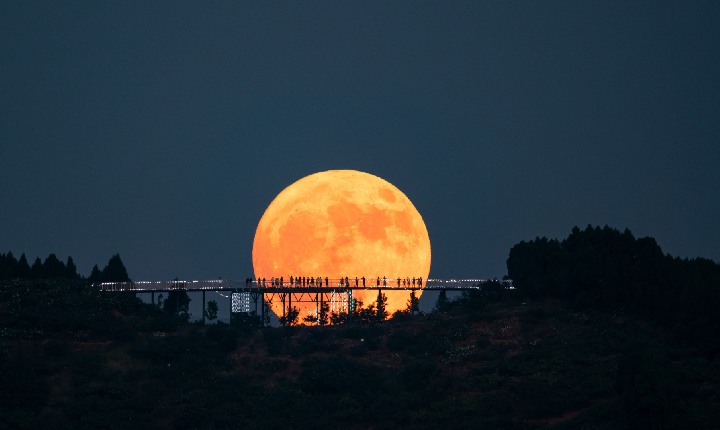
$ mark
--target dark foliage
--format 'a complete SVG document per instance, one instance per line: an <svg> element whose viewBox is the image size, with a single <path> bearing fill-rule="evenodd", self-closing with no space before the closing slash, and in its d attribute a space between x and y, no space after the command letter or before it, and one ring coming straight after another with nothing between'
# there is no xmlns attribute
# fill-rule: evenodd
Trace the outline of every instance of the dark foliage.
<svg viewBox="0 0 720 430"><path fill-rule="evenodd" d="M651 306L631 300L640 281L625 274L673 274L664 265L693 266L684 273L712 289L715 264L706 260L679 260L656 255L649 241L634 241L638 261L628 270L596 270L590 249L609 249L599 261L613 260L617 267L623 267L621 232L599 233L592 240L577 238L573 249L587 248L571 259L565 244L542 240L519 253L531 266L548 272L534 273L519 263L512 269L521 276L514 281L522 297L534 298L528 304L515 299L503 283L491 281L453 301L439 300L434 313L412 317L405 313L389 322L377 317L382 299L366 307L358 302L349 315L328 315L329 319L342 325L302 327L260 328L260 318L252 314L234 314L230 324L203 326L187 323L187 293L172 292L159 306L144 304L131 293L108 293L78 279L0 281L0 428L165 428L194 429L209 428L293 429L338 427L388 429L533 429L549 427L557 429L692 429L720 427L720 355L712 354L713 339L698 324L714 321L697 301L713 296L706 291L684 290L690 297L676 298L678 316L656 316ZM592 288L615 282L632 286L611 288L597 296ZM682 309L693 302L700 311L696 316ZM555 254L550 259L531 254L539 249ZM591 243L604 237L614 246ZM560 267L558 261L570 261L577 267ZM643 291L640 297L654 297L652 291ZM599 272L602 282L593 281Z"/></svg>
<svg viewBox="0 0 720 430"><path fill-rule="evenodd" d="M561 308L526 307L517 302L493 301L492 288L478 290L479 296L462 298L446 313L435 313L386 324L374 322L331 326L258 328L259 318L251 314L233 319L232 325L218 324L204 327L186 323L169 304L181 297L168 297L163 307L143 304L131 294L103 293L82 281L15 281L0 283L0 404L1 428L240 428L333 428L339 422L358 428L490 428L531 429L544 427L552 419L568 420L560 425L572 428L713 428L720 422L715 402L720 389L720 359L707 360L690 349L678 348L659 340L659 330L634 321L616 322L612 313Z"/></svg>
<svg viewBox="0 0 720 430"><path fill-rule="evenodd" d="M17 261L11 251L6 254L0 254L0 281L16 279L62 279L73 280L82 278L77 272L77 268L71 256L67 258L67 263L64 263L51 253L43 262L38 256L30 267L24 252ZM121 282L130 281L127 271L118 254L112 256L108 263L101 272L95 264L88 279L89 283L108 282Z"/></svg>
<svg viewBox="0 0 720 430"><path fill-rule="evenodd" d="M300 312L297 307L293 306L293 307L287 310L285 315L284 315L279 318L280 322L283 326L294 326L298 324Z"/></svg>
<svg viewBox="0 0 720 430"><path fill-rule="evenodd" d="M206 309L204 313L206 318L211 321L215 320L217 318L217 314L219 310L219 308L216 301L212 300L207 303Z"/></svg>
<svg viewBox="0 0 720 430"><path fill-rule="evenodd" d="M708 354L714 355L720 352L720 318L717 310L720 305L720 265L706 258L684 259L664 254L653 238L635 239L628 229L623 232L607 227L602 228L589 226L584 230L574 228L569 236L561 242L540 238L528 242L522 241L512 248L507 262L508 272L519 292L529 298L557 297L573 301L579 309L600 306L607 309L629 309L645 317L657 320L694 344L703 346Z"/></svg>
<svg viewBox="0 0 720 430"><path fill-rule="evenodd" d="M113 282L127 282L131 281L126 269L118 253L109 258L111 259L101 272L98 268L96 264L93 268L91 274L88 280L90 283Z"/></svg>
<svg viewBox="0 0 720 430"><path fill-rule="evenodd" d="M28 264L27 259L24 252L17 261L11 251L6 254L0 254L0 280L23 279L80 279L72 257L68 257L67 264L59 260L54 254L50 254L46 259L44 263L37 257L31 268Z"/></svg>

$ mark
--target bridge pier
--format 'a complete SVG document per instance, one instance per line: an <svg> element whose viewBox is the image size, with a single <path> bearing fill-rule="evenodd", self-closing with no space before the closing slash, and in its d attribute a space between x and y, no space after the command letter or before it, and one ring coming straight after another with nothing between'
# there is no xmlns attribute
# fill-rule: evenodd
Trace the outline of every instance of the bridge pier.
<svg viewBox="0 0 720 430"><path fill-rule="evenodd" d="M353 294L353 290L348 288L347 293L347 323L351 323L352 321L352 310L353 298L352 300Z"/></svg>
<svg viewBox="0 0 720 430"><path fill-rule="evenodd" d="M416 301L415 290L413 289L411 289L411 315L414 316L415 311Z"/></svg>
<svg viewBox="0 0 720 430"><path fill-rule="evenodd" d="M320 313L319 304L319 297L317 292L315 297L316 309L316 324L319 325L319 311ZM321 292L320 294L322 294Z"/></svg>
<svg viewBox="0 0 720 430"><path fill-rule="evenodd" d="M259 293L261 301L261 327L264 327L265 321L265 311L266 305L265 307L264 293ZM257 299L256 301L256 306L257 304Z"/></svg>

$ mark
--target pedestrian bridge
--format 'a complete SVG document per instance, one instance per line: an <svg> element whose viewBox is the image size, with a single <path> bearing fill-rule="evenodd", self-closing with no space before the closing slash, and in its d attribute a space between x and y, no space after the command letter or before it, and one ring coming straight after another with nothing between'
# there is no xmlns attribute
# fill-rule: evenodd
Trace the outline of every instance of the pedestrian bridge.
<svg viewBox="0 0 720 430"><path fill-rule="evenodd" d="M162 281L110 282L96 284L103 291L118 291L151 292L181 290L188 291L207 291L262 292L272 293L279 292L325 292L350 289L355 290L466 290L479 289L483 283L493 280L487 279L441 279L401 278L392 279L386 278L349 278L339 279L317 278L302 278L298 277L291 280L282 278L278 279L216 280L200 280L186 281L182 280ZM499 280L509 289L513 289L512 280Z"/></svg>
<svg viewBox="0 0 720 430"><path fill-rule="evenodd" d="M114 282L96 284L102 291L117 292L151 293L151 302L155 304L155 293L177 291L194 292L202 292L202 310L206 305L205 292L230 292L230 313L254 313L260 316L263 326L269 321L270 305L279 301L282 305L283 316L293 308L293 303L314 303L318 311L323 308L323 303L328 303L331 312L348 314L348 323L354 309L353 290L384 290L409 291L411 299L415 301L415 291L436 290L466 291L481 289L484 283L492 280L480 279L467 279L377 278L373 279L361 278L350 279L306 278L297 277L287 281L283 278L277 279L266 279L226 280L184 281L178 280L164 281ZM513 288L511 280L499 281L509 290ZM179 295L175 295L176 311L180 312Z"/></svg>

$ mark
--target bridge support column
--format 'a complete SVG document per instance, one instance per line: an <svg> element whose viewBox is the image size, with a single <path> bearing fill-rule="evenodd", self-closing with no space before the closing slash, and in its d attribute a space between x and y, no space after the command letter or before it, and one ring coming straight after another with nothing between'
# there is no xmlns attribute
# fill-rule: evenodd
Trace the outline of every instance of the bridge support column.
<svg viewBox="0 0 720 430"><path fill-rule="evenodd" d="M347 323L351 323L352 322L352 318L353 290L348 288L347 293L347 320L346 318Z"/></svg>
<svg viewBox="0 0 720 430"><path fill-rule="evenodd" d="M265 321L265 306L264 293L260 293L261 309L261 327L264 327ZM256 311L257 309L257 298L255 302L256 304Z"/></svg>
<svg viewBox="0 0 720 430"><path fill-rule="evenodd" d="M205 290L203 290L202 293L202 312L203 324L205 324L205 311L206 307L205 300Z"/></svg>
<svg viewBox="0 0 720 430"><path fill-rule="evenodd" d="M414 315L415 313L416 301L417 301L414 288L411 291L411 315Z"/></svg>

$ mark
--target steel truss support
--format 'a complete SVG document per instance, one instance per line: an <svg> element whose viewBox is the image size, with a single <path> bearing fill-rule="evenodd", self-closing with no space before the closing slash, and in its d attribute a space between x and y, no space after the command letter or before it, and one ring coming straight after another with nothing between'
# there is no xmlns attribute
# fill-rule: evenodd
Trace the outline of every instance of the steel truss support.
<svg viewBox="0 0 720 430"><path fill-rule="evenodd" d="M255 306L255 314L257 317L258 313L258 300L262 294L258 291L254 291L250 290L250 295L254 302ZM261 318L265 315L262 309L260 314ZM264 323L264 319L261 323L262 324Z"/></svg>

